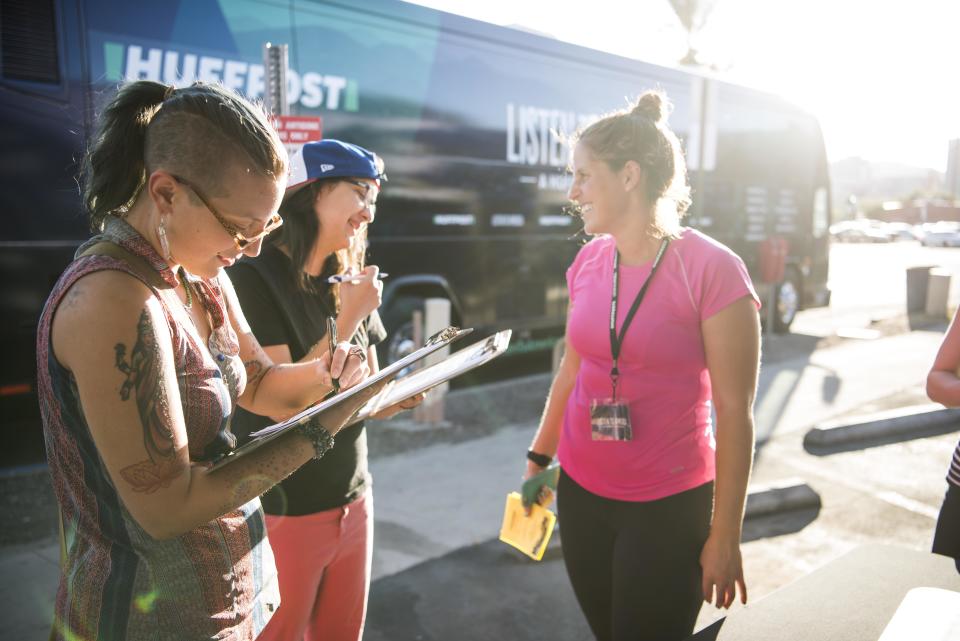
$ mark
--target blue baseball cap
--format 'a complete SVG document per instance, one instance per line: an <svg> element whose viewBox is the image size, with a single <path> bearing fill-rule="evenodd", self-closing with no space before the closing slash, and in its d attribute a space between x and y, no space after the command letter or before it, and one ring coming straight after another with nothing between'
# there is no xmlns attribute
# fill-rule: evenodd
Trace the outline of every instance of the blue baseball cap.
<svg viewBox="0 0 960 641"><path fill-rule="evenodd" d="M293 153L290 158L290 173L286 191L288 193L316 180L339 177L368 178L376 180L379 186L381 180L387 180L382 159L372 152L359 146L333 139L325 139L307 143Z"/></svg>

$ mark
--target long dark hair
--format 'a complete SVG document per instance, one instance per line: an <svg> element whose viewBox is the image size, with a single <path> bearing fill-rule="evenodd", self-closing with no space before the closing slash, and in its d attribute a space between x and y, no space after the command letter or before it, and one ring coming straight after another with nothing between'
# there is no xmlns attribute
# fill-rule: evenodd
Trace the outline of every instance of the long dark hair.
<svg viewBox="0 0 960 641"><path fill-rule="evenodd" d="M124 84L99 116L97 130L88 147L81 172L83 202L94 231L100 230L107 215L124 215L137 198L149 174L160 167L188 177L210 194L225 195L224 176L234 165L224 159L246 162L253 172L275 178L286 173L286 153L263 108L217 85L199 82L180 89L162 83L142 80Z"/></svg>
<svg viewBox="0 0 960 641"><path fill-rule="evenodd" d="M323 302L333 313L340 313L339 285L327 286L325 281L329 276L341 273L349 267L359 270L364 266L366 235L366 226L355 236L350 248L335 252L326 257L319 275L314 277L306 273L304 269L312 254L319 234L320 224L314 206L317 198L332 190L342 179L333 178L311 182L283 199L279 211L285 222L278 232L268 237L268 242L276 246L283 246L289 254L298 274L298 286L304 291L314 294L321 294Z"/></svg>

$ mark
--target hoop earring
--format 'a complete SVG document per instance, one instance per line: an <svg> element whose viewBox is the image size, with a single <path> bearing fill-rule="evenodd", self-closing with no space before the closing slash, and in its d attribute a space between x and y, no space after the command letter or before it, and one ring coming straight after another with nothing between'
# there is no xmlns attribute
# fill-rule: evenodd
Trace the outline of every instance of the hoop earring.
<svg viewBox="0 0 960 641"><path fill-rule="evenodd" d="M169 263L172 259L172 255L170 251L169 244L164 224L164 219L161 217L157 230L158 237L164 257Z"/></svg>

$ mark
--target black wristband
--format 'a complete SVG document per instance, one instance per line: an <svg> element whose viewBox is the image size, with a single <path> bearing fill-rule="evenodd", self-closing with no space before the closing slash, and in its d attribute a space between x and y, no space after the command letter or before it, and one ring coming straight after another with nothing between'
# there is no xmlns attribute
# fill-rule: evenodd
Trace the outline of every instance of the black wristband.
<svg viewBox="0 0 960 641"><path fill-rule="evenodd" d="M317 420L311 420L296 426L297 431L310 441L314 449L314 458L319 459L333 447L334 443L333 437Z"/></svg>
<svg viewBox="0 0 960 641"><path fill-rule="evenodd" d="M541 467L545 467L549 466L553 459L553 457L537 452L532 449L529 449L526 455L527 459Z"/></svg>

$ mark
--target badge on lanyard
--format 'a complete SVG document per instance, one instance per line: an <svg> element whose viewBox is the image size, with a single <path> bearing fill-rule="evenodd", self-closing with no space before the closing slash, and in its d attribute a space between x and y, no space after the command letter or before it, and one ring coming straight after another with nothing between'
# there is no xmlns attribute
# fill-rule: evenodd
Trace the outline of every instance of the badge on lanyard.
<svg viewBox="0 0 960 641"><path fill-rule="evenodd" d="M619 357L627 330L633 319L658 268L669 242L665 237L662 242L651 269L628 313L618 335L616 330L619 278L619 252L615 249L610 319L610 337L612 360L612 367L610 371L612 394L610 398L592 400L590 407L592 437L594 441L632 441L632 430L628 402L618 397L618 386L620 373L618 367Z"/></svg>
<svg viewBox="0 0 960 641"><path fill-rule="evenodd" d="M632 440L632 431L630 420L628 404L615 398L591 400L590 412L592 431L592 440L597 441L627 441Z"/></svg>

